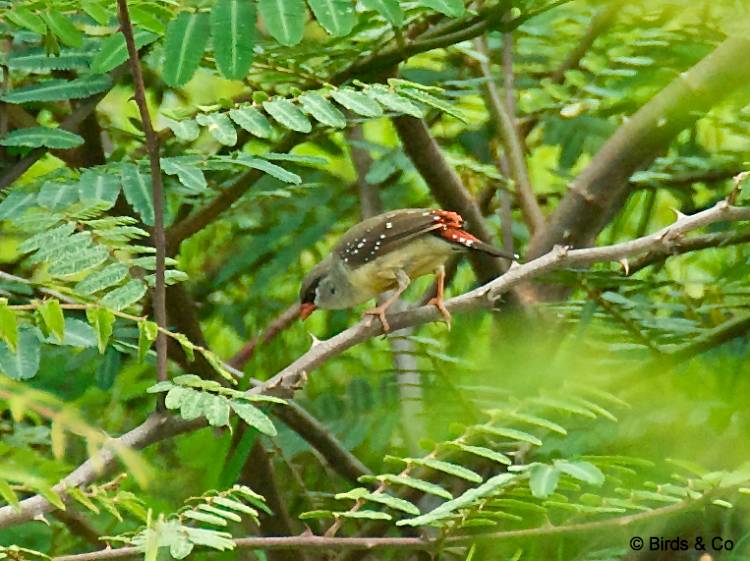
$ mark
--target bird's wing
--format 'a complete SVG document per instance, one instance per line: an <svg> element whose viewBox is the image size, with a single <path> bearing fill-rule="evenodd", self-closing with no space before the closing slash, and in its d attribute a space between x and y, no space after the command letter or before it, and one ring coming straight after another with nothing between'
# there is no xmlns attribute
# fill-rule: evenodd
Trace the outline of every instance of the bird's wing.
<svg viewBox="0 0 750 561"><path fill-rule="evenodd" d="M440 217L432 209L405 209L397 211L385 213L366 220L350 229L339 242L334 250L343 261L350 267L355 268L372 261L378 257L394 250L404 245L414 238L429 232L443 228L443 223Z"/></svg>

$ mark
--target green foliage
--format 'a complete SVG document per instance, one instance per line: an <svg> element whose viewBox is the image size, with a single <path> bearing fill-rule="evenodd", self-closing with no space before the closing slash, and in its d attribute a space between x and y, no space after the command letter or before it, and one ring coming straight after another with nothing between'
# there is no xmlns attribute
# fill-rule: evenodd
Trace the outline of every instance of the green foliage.
<svg viewBox="0 0 750 561"><path fill-rule="evenodd" d="M224 387L216 381L206 380L194 375L184 375L175 378L170 382L161 382L148 389L149 393L166 392L165 403L168 409L178 409L182 419L191 420L204 416L211 426L229 426L230 410L246 423L265 435L276 436L276 430L270 419L257 407L251 403L272 403L285 404L284 400L267 396L248 393Z"/></svg>
<svg viewBox="0 0 750 561"><path fill-rule="evenodd" d="M735 2L520 2L441 0L208 0L200 2L127 1L153 123L158 132L168 244L167 283L167 326L154 323L155 258L151 174L124 41L113 0L0 1L3 135L0 146L0 459L0 524L19 502L37 495L76 514L110 542L137 546L146 558L191 558L212 549L231 559L247 554L229 550L271 511L249 487L264 481L256 459L267 454L278 498L292 517L292 531L342 536L434 536L434 556L464 559L625 559L629 554L617 528L642 512L643 535L722 528L734 531L738 560L747 557L747 378L747 226L725 222L665 243L664 252L585 270L559 270L535 280L564 286L557 301L517 314L498 301L497 312L456 313L450 333L441 325L416 326L411 334L351 343L342 332L356 323L359 311L320 311L303 324L292 320L300 280L363 213L361 195L386 209L435 206L446 197L417 174L390 120L403 115L424 119L446 161L483 213L486 230L523 255L532 236L515 178L505 176L507 153L484 88L494 77L514 119L532 186L547 222L612 134L627 134L638 110L730 36L743 37L746 8ZM650 161L634 151L605 166L616 177L622 163L637 159L644 167L630 176L626 199L591 246L641 237L719 200L735 188L731 178L745 168L750 117L747 88L739 87L730 99L701 114ZM21 559L74 554L91 548L80 536L49 514L49 525L32 523L0 529L0 558ZM326 354L296 380L296 415L315 417L316 432L297 425L281 399L256 394L255 385L279 372L311 348ZM126 473L64 489L55 485L84 462L110 456L104 467ZM449 296L477 287L469 262L462 260L448 285ZM168 381L156 383L154 342L161 334L169 343ZM167 420L149 438L131 428L155 422L154 405ZM693 235L715 247L676 256ZM416 303L428 281L418 279L404 297ZM137 452L108 437L124 434L146 450ZM483 545L473 535L485 533L513 536ZM747 183L737 179L738 204L747 204ZM399 549L376 552L385 561L404 557ZM584 535L571 530L591 522L600 530ZM352 483L363 463L372 472ZM472 42L479 29L487 50ZM344 339L347 352L330 351ZM710 72L716 55L700 67ZM658 107L671 120L673 107Z"/></svg>

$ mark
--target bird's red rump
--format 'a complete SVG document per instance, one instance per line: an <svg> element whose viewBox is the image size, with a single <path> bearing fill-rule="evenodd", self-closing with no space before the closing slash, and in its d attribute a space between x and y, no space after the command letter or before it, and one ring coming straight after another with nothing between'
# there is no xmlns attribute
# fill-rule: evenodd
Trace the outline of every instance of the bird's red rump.
<svg viewBox="0 0 750 561"><path fill-rule="evenodd" d="M443 226L434 232L441 237L452 243L460 244L470 248L475 244L480 242L480 240L463 229L464 219L457 213L452 211L440 210L435 210L431 213L436 217L436 222Z"/></svg>
<svg viewBox="0 0 750 561"><path fill-rule="evenodd" d="M461 229L463 226L463 218L457 213L452 211L440 210L434 210L432 213L439 218L438 222L445 225L449 228L454 228Z"/></svg>
<svg viewBox="0 0 750 561"><path fill-rule="evenodd" d="M451 226L446 227L435 232L441 237L452 243L460 244L470 248L475 244L480 242L480 240L471 234L462 229Z"/></svg>

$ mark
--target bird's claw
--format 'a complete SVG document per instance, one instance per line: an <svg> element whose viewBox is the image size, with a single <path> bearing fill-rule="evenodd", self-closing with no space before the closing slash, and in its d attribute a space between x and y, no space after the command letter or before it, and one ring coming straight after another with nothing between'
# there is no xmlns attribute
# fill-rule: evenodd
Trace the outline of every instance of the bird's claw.
<svg viewBox="0 0 750 561"><path fill-rule="evenodd" d="M390 327L385 314L386 308L379 306L365 311L363 313L364 316L377 316L380 321L384 331L386 333L390 331Z"/></svg>
<svg viewBox="0 0 750 561"><path fill-rule="evenodd" d="M449 332L451 329L452 317L450 313L444 304L444 300L442 298L434 297L428 301L427 305L434 305L438 310L441 314L447 325Z"/></svg>

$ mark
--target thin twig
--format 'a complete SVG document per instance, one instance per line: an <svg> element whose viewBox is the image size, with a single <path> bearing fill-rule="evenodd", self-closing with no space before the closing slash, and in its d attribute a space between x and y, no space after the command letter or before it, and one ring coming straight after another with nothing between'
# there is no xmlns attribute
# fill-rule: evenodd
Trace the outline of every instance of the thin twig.
<svg viewBox="0 0 750 561"><path fill-rule="evenodd" d="M117 0L120 27L125 39L129 56L129 63L133 79L135 100L138 107L143 127L150 164L154 213L154 223L153 236L156 253L155 287L153 297L153 305L157 326L166 329L167 324L165 298L165 272L166 242L164 226L164 211L162 174L160 169L159 140L153 128L146 99L146 90L138 54L133 35L133 29L127 5L127 0ZM161 330L157 335L156 343L157 359L157 380L162 381L167 380L167 338Z"/></svg>
<svg viewBox="0 0 750 561"><path fill-rule="evenodd" d="M515 117L509 110L496 87L489 61L489 53L485 40L477 39L475 43L480 52L484 54L487 59L480 62L481 75L485 78L485 85L488 108L503 145L523 216L531 232L536 232L543 228L545 219L534 193L529 176L522 142L519 136L515 122Z"/></svg>

